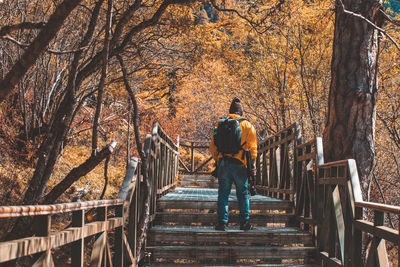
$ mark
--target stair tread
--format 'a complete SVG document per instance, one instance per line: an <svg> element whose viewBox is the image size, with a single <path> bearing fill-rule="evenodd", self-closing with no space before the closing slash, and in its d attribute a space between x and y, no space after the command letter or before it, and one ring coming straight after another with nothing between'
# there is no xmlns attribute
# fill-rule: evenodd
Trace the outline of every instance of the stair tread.
<svg viewBox="0 0 400 267"><path fill-rule="evenodd" d="M146 248L153 251L172 250L177 250L181 251L186 250L194 250L198 252L202 250L208 250L212 251L225 250L250 251L285 251L289 252L302 251L315 251L317 248L310 246L229 246L231 245L223 246L208 245L206 246L192 246L170 245L156 245L154 246L150 246Z"/></svg>
<svg viewBox="0 0 400 267"><path fill-rule="evenodd" d="M146 248L152 252L153 257L167 259L200 259L204 260L208 259L213 260L228 259L232 261L240 259L262 259L266 260L281 259L296 259L314 257L317 248L309 246L229 246L231 245L223 246L209 246L211 245L200 246L164 245L166 246L150 246Z"/></svg>
<svg viewBox="0 0 400 267"><path fill-rule="evenodd" d="M184 267L190 266L195 267L232 267L237 266L239 265L228 265L224 264L222 265L218 265L190 264L183 264L163 263L151 263L152 267L156 267L161 266L159 267L165 266ZM263 267L317 267L321 265L311 264L251 264L247 265L245 264L241 264L240 266L244 266ZM150 265L145 265L146 267Z"/></svg>
<svg viewBox="0 0 400 267"><path fill-rule="evenodd" d="M258 226L254 226L254 230L248 231L240 230L238 226L228 226L226 232L229 233L255 234L270 233L281 233L306 234L310 234L300 229L295 227L274 227ZM212 233L221 232L214 229L214 226L195 226L173 225L156 225L149 230L153 232L157 231L184 232L195 232Z"/></svg>
<svg viewBox="0 0 400 267"><path fill-rule="evenodd" d="M217 202L218 194L218 189L214 188L208 188L186 187L177 187L174 191L167 194L159 199L158 201L180 201L185 202L189 201L198 202ZM249 196L250 202L264 202L268 203L270 202L287 203L291 202L288 200L283 200L269 197L260 195L253 196ZM236 194L236 190L232 189L229 197L229 201L237 202Z"/></svg>

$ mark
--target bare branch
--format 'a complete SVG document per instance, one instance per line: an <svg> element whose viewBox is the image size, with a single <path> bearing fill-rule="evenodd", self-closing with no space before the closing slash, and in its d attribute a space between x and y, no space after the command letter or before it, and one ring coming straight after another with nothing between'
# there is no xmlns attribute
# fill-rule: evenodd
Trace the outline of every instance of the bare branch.
<svg viewBox="0 0 400 267"><path fill-rule="evenodd" d="M384 11L381 8L380 11L384 17L384 18L390 22L395 25L400 26L400 21L398 20L396 20Z"/></svg>
<svg viewBox="0 0 400 267"><path fill-rule="evenodd" d="M215 0L211 0L211 3L213 7L217 10L221 12L228 12L236 14L239 17L244 20L248 22L257 33L261 34L265 33L268 29L268 28L263 31L261 31L257 28L261 27L261 24L265 22L265 20L279 9L280 9L283 4L284 2L285 4L285 0L281 0L278 4L270 8L262 20L258 23L241 14L238 10L234 9L226 8L219 7L215 2Z"/></svg>
<svg viewBox="0 0 400 267"><path fill-rule="evenodd" d="M105 84L108 68L109 50L110 46L110 42L112 18L113 2L112 0L108 0L107 9L104 45L102 57L102 64L101 75L98 87L97 105L94 117L93 127L92 140L92 153L94 156L97 152L98 146L98 126L102 109L103 96Z"/></svg>
<svg viewBox="0 0 400 267"><path fill-rule="evenodd" d="M45 27L46 23L44 22L35 23L29 22L24 22L22 23L21 23L13 25L9 25L5 26L0 29L0 36L3 36L8 34L14 31L28 29L41 29Z"/></svg>
<svg viewBox="0 0 400 267"><path fill-rule="evenodd" d="M58 55L66 54L70 54L86 50L89 47L85 46L87 47L82 47L78 49L74 50L63 50L65 51L51 49L47 49L44 51L54 54L60 54ZM7 36L2 36L2 39L7 40L23 48L26 48L30 46L30 44L28 44L22 43L15 39L10 36L5 35Z"/></svg>
<svg viewBox="0 0 400 267"><path fill-rule="evenodd" d="M341 8L344 13L358 18L366 22L374 28L384 34L396 47L400 52L400 47L394 39L383 29L379 27L368 19L361 15L350 11L346 10L342 0L338 0L340 3Z"/></svg>

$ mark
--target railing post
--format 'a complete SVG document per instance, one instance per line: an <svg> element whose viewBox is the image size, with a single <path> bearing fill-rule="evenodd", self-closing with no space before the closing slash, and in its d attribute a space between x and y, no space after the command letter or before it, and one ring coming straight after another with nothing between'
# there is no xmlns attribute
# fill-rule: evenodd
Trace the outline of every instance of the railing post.
<svg viewBox="0 0 400 267"><path fill-rule="evenodd" d="M100 207L97 212L99 222L100 221L104 221L105 223L105 229L103 233L101 234L100 232L99 236L103 234L104 236L105 241L103 244L104 247L100 250L102 250L102 255L101 267L106 267L110 265L108 265L107 250L108 235L107 230L107 214L108 208L106 207Z"/></svg>
<svg viewBox="0 0 400 267"><path fill-rule="evenodd" d="M71 266L83 267L84 265L84 240L83 236L84 228L85 210L77 210L79 211L74 211L72 214L72 227L77 227L81 228L80 235L80 239L72 243L71 256Z"/></svg>
<svg viewBox="0 0 400 267"><path fill-rule="evenodd" d="M367 266L389 266L386 249L385 240L379 237L375 236L376 237L373 237L372 243L367 261ZM374 211L374 226L380 226L384 225L384 212L380 211Z"/></svg>
<svg viewBox="0 0 400 267"><path fill-rule="evenodd" d="M33 267L41 267L54 266L54 265L51 254L50 245L50 237L51 219L51 215L40 215L42 216L38 216L37 230L37 236L40 237L47 237L47 249L45 252L38 254L41 255L38 259L32 266Z"/></svg>
<svg viewBox="0 0 400 267"><path fill-rule="evenodd" d="M121 217L122 219L122 226L119 227L115 229L115 237L114 246L115 250L114 261L114 266L119 267L125 266L124 265L124 257L123 240L125 221L125 216L123 216L123 205L121 205L117 207L116 206L115 217ZM74 266L76 265L71 265Z"/></svg>
<svg viewBox="0 0 400 267"><path fill-rule="evenodd" d="M352 242L353 255L352 256L352 265L353 267L362 266L362 234L361 230L360 230L355 227L354 228L354 234ZM362 219L363 215L363 208L359 207L355 207L355 216L354 221L360 219Z"/></svg>
<svg viewBox="0 0 400 267"><path fill-rule="evenodd" d="M190 168L191 173L189 174L194 174L194 169L195 171L194 166L194 142L191 142L191 147L190 145L191 153L191 170Z"/></svg>

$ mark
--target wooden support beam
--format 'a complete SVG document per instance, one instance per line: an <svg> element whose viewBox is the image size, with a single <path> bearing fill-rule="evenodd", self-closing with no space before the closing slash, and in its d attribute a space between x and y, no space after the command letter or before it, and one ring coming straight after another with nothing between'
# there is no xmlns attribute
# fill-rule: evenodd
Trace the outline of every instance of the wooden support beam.
<svg viewBox="0 0 400 267"><path fill-rule="evenodd" d="M122 226L123 217L109 219L107 222L94 222L87 224L85 224L83 228L79 227L71 227L59 232L53 233L48 237L32 237L6 242L0 243L0 263L5 262L26 256L31 255L65 245L72 242L80 240L82 236L84 238L106 231L109 231L117 227Z"/></svg>
<svg viewBox="0 0 400 267"><path fill-rule="evenodd" d="M71 256L71 265L75 267L83 267L84 265L84 242L83 231L80 231L80 239L72 243ZM78 227L83 228L85 223L85 212L84 210L80 210L78 211L74 211L72 214L72 227Z"/></svg>

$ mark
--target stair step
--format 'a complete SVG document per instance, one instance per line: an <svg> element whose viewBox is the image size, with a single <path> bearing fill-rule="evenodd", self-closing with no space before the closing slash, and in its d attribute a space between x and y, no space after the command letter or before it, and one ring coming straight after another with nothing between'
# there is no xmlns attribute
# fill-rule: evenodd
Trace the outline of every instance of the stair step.
<svg viewBox="0 0 400 267"><path fill-rule="evenodd" d="M153 244L170 243L193 243L197 245L202 244L221 243L233 245L245 244L258 245L278 245L299 244L312 245L312 239L310 234L294 227L271 227L255 226L253 230L249 231L244 231L239 229L239 226L231 226L227 228L227 231L216 231L213 226L172 226L166 225L164 226L155 226L150 229L149 241Z"/></svg>
<svg viewBox="0 0 400 267"><path fill-rule="evenodd" d="M194 187L213 188L218 188L218 179L213 177L210 175L184 175L180 180L179 185L183 187L188 187L192 186Z"/></svg>
<svg viewBox="0 0 400 267"><path fill-rule="evenodd" d="M231 262L237 260L244 259L251 260L249 259L270 260L293 259L311 258L315 255L316 249L313 247L302 247L298 246L290 247L268 246L155 246L153 247L147 247L147 251L151 251L153 259L184 259L189 260L193 259L203 261L212 259L215 260L225 260Z"/></svg>
<svg viewBox="0 0 400 267"><path fill-rule="evenodd" d="M181 181L190 180L205 180L214 181L218 181L217 178L216 178L209 174L194 174L192 175L180 175L180 179Z"/></svg>
<svg viewBox="0 0 400 267"><path fill-rule="evenodd" d="M156 216L156 224L170 223L172 222L180 224L187 224L200 223L203 225L214 225L217 221L217 216L216 212L210 213L190 213L168 212L159 212ZM271 224L279 224L288 223L290 219L295 215L287 213L275 213L277 214L269 213L250 213L250 219L251 223L257 225L264 224L262 225ZM229 216L229 221L235 223L239 222L239 214L235 213L231 213Z"/></svg>
<svg viewBox="0 0 400 267"><path fill-rule="evenodd" d="M210 188L188 188L178 187L172 192L160 198L157 202L157 207L160 209L216 209L217 205L218 189ZM285 210L289 209L293 206L289 200L282 200L260 195L250 196L250 210ZM238 207L235 189L232 189L229 198L229 205L230 209L237 209Z"/></svg>
<svg viewBox="0 0 400 267"><path fill-rule="evenodd" d="M162 267L166 266L181 267L230 267L239 266L237 265L228 265L224 264L222 265L218 265L190 264L183 264L163 263L152 263L149 265L143 265L143 267ZM311 264L249 264L249 265L240 263L240 266L264 267L318 267L321 265Z"/></svg>
<svg viewBox="0 0 400 267"><path fill-rule="evenodd" d="M218 182L216 181L198 180L184 180L179 182L179 186L184 187L193 187L210 188L218 188Z"/></svg>
<svg viewBox="0 0 400 267"><path fill-rule="evenodd" d="M157 207L159 210L166 209L179 209L202 210L217 210L217 201L193 201L189 200L185 201L179 200L159 200L157 203ZM292 204L288 201L280 200L272 200L267 202L265 201L250 201L250 210L287 210L292 208ZM237 201L230 201L228 205L230 210L238 210L238 205Z"/></svg>

